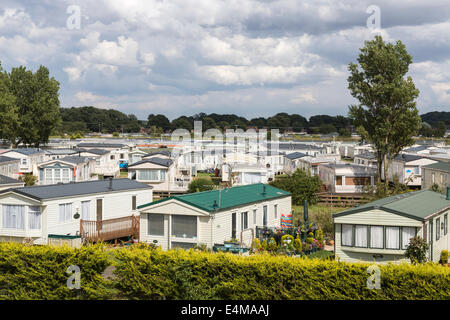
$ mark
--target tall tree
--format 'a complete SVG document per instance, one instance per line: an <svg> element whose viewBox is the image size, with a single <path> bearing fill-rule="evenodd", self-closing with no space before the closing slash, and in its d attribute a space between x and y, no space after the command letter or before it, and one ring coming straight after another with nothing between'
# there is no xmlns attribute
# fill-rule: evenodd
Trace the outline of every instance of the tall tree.
<svg viewBox="0 0 450 320"><path fill-rule="evenodd" d="M15 128L17 128L19 124L18 121L19 119L17 111L17 107L15 103L15 99L14 95L10 92L10 81L8 73L2 69L1 64L0 65L0 139L8 141L16 141L16 132Z"/></svg>
<svg viewBox="0 0 450 320"><path fill-rule="evenodd" d="M49 71L46 67L42 66L34 73L22 66L12 69L9 75L9 90L14 96L18 114L20 120L14 128L14 132L8 139L16 146L21 143L38 147L39 145L47 142L51 133L60 123L59 98L59 82L49 75Z"/></svg>
<svg viewBox="0 0 450 320"><path fill-rule="evenodd" d="M353 97L359 100L359 104L349 106L349 116L353 119L356 126L361 125L367 133L367 137L373 145L376 152L378 167L378 183L383 175L386 185L388 169L393 157L397 155L403 148L414 143L413 136L417 134L421 126L421 119L418 113L415 100L420 92L416 89L411 77L404 78L413 59L400 40L393 44L384 42L381 36L376 36L374 40L365 42L365 46L359 50L358 64L350 63L349 67L350 75L348 79L348 87ZM382 172L382 163L384 163L384 172Z"/></svg>

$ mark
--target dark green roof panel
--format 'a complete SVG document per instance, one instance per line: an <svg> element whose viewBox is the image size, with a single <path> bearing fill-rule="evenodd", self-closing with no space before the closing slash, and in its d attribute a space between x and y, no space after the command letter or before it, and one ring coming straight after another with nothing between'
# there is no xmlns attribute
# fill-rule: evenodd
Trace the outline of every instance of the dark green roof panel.
<svg viewBox="0 0 450 320"><path fill-rule="evenodd" d="M259 183L258 184L254 184L210 191L200 192L183 195L175 196L152 202L138 207L140 209L152 205L166 201L171 199L175 199L193 206L208 212L242 206L248 204L283 197L290 196L290 193L272 186ZM217 207L213 206L216 202Z"/></svg>

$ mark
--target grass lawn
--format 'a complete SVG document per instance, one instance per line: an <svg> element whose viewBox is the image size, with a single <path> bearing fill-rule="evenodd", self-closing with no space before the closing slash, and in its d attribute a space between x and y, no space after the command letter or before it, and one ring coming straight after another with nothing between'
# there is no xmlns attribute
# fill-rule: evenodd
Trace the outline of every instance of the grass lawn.
<svg viewBox="0 0 450 320"><path fill-rule="evenodd" d="M332 214L346 210L349 208L341 207L332 207L322 204L317 204L308 206L308 220L316 222L318 227L323 230L325 239L333 239L334 235L334 225L332 219ZM300 225L304 223L303 212L303 206L295 205L292 206L293 214L293 225Z"/></svg>
<svg viewBox="0 0 450 320"><path fill-rule="evenodd" d="M121 171L120 174L120 176L118 177L123 178L128 178L128 172Z"/></svg>
<svg viewBox="0 0 450 320"><path fill-rule="evenodd" d="M320 259L324 260L329 259L333 259L334 257L334 252L331 251L321 250L319 251L318 251L308 255L306 255L306 258L311 259L317 258Z"/></svg>

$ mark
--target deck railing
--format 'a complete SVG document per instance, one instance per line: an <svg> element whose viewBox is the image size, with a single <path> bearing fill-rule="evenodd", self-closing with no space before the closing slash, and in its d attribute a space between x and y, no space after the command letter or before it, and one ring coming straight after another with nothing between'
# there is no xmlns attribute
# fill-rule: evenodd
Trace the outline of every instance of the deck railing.
<svg viewBox="0 0 450 320"><path fill-rule="evenodd" d="M139 237L139 216L130 216L99 221L91 220L80 220L80 230L81 236L84 241L93 242L103 241L116 239L124 237L130 236L136 239L140 238Z"/></svg>

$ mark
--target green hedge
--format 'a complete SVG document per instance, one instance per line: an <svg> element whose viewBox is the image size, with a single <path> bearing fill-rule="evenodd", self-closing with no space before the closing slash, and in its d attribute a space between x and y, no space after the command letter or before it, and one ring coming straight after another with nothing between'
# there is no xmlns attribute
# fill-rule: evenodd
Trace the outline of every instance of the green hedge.
<svg viewBox="0 0 450 320"><path fill-rule="evenodd" d="M369 290L366 283L368 275L366 271L369 264L347 263L328 260L262 255L243 257L230 254L187 251L179 250L164 251L141 245L107 251L103 246L92 246L76 249L41 246L26 246L18 244L0 244L0 299L390 299L450 299L450 268L432 264L415 266L407 264L397 265L381 265L381 290ZM65 272L69 265L78 265L81 269L81 290L68 289L66 283L68 276ZM114 265L116 278L108 281L101 276L108 265Z"/></svg>
<svg viewBox="0 0 450 320"><path fill-rule="evenodd" d="M381 272L381 290L369 290L366 283L369 276L367 272L368 264L357 263L353 264L319 259L308 259L263 255L241 257L230 254L215 254L180 250L174 251L148 250L135 248L115 252L118 261L116 273L119 277L119 290L126 298L139 299L450 299L450 269L433 264L414 266L409 264L380 266Z"/></svg>
<svg viewBox="0 0 450 320"><path fill-rule="evenodd" d="M101 274L110 263L107 252L100 246L93 246L74 249L67 247L35 246L28 246L17 243L0 243L0 299L38 299L42 300L53 299L102 299L111 296L108 282L102 278ZM69 289L67 285L67 279L72 275L65 272L70 265L77 265L81 272L81 290Z"/></svg>

